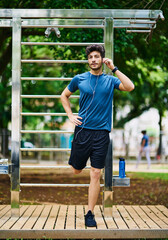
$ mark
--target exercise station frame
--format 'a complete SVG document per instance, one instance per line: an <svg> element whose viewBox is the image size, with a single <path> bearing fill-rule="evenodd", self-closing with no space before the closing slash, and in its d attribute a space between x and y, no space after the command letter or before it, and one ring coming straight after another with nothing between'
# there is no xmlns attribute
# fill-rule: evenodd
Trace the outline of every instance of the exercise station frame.
<svg viewBox="0 0 168 240"><path fill-rule="evenodd" d="M28 151L31 149L21 148L20 144L21 140L21 134L26 133L40 133L38 134L51 133L57 134L64 133L68 133L65 131L52 131L22 130L22 116L66 116L66 113L30 113L22 112L22 98L59 98L61 95L21 95L21 81L37 80L42 81L69 81L73 78L59 78L55 76L51 78L43 77L36 78L31 76L29 77L21 77L21 66L25 63L80 63L87 63L87 60L47 60L21 59L21 45L61 45L86 46L93 43L72 42L71 43L53 42L22 42L22 28L51 28L56 29L56 34L59 34L59 28L100 28L104 30L104 42L98 44L104 45L106 52L106 57L113 59L114 51L113 37L115 28L125 28L127 33L135 33L133 32L151 34L155 28L158 20L160 17L163 21L165 19L161 10L140 10L134 9L130 10L114 9L0 9L0 27L7 28L12 28L12 139L11 162L10 172L11 176L11 202L12 216L19 216L20 212L19 203L19 199L20 187L33 186L35 187L42 186L62 187L67 186L71 187L78 186L89 186L86 184L38 184L20 183L20 168L25 168L20 163L21 151ZM104 182L104 195L103 204L104 214L108 216L112 214L113 196L113 186L129 186L130 182L129 178L120 179L118 176L113 176L113 165L112 142L111 140L108 151L108 155L106 159ZM35 148L30 151L70 151L70 149L64 148ZM105 65L105 73L112 74ZM59 168L58 166L54 166L51 168ZM29 168L34 168L34 166L29 166ZM72 96L78 98L80 96Z"/></svg>

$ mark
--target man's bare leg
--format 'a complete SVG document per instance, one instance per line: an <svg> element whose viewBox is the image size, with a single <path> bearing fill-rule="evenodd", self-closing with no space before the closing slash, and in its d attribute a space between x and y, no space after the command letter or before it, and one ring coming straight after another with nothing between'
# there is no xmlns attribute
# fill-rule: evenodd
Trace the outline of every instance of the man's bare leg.
<svg viewBox="0 0 168 240"><path fill-rule="evenodd" d="M82 172L82 170L78 170L71 166L71 168L74 174L78 174Z"/></svg>
<svg viewBox="0 0 168 240"><path fill-rule="evenodd" d="M100 183L101 169L98 169L91 167L90 174L90 183L88 193L88 210L91 210L93 212L95 206L97 201L100 190Z"/></svg>

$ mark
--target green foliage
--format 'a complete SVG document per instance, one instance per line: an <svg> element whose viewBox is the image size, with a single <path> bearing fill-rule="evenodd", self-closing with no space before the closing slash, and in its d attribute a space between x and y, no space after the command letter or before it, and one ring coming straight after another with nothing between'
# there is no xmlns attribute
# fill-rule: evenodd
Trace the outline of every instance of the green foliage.
<svg viewBox="0 0 168 240"><path fill-rule="evenodd" d="M131 179L139 178L143 179L141 178L146 179L158 179L168 181L168 174L166 173L151 173L147 172L149 173L139 172L134 173L136 172L132 173L128 173L128 174Z"/></svg>
<svg viewBox="0 0 168 240"><path fill-rule="evenodd" d="M122 127L124 123L139 115L144 111L152 107L158 108L163 116L168 104L167 94L168 95L167 89L168 79L167 73L168 65L168 36L167 25L159 20L156 29L154 30L152 38L148 44L145 40L146 34L126 34L125 29L115 29L114 39L115 63L119 68L123 72L131 78L136 87L134 91L130 93L126 92L119 93L118 91L115 92L114 111L114 127ZM156 9L163 8L165 19L168 15L168 7L165 3L162 7L162 0L154 1L149 0L145 2L136 0L132 2L123 0L121 1L114 0L112 5L111 1L105 0L91 1L63 0L53 1L49 0L39 1L2 0L0 3L0 8L16 8L75 9L130 9L134 8L141 9ZM6 128L11 119L11 101L10 97L11 93L11 29L0 29L0 94L2 97L0 99L0 128ZM55 34L51 34L48 40L44 36L44 29L23 29L22 34L22 41L32 41L91 42L103 42L103 31L100 29L60 29L61 33L61 39L56 38ZM84 47L60 46L22 46L22 58L35 59L86 59ZM70 77L88 70L87 64L53 64L49 65L39 64L22 64L22 76L41 77ZM54 95L61 94L62 90L67 86L68 82L50 81L22 81L22 94ZM42 112L46 111L53 112L64 112L62 105L58 99L22 99L22 110L30 112ZM51 118L50 125L44 118L30 117L23 117L23 128L31 129L36 127L38 123L44 120L44 124L43 128L49 129L52 125L54 129L60 127L60 121L54 117ZM116 112L126 104L130 105L130 111L126 117L116 120ZM77 99L71 100L72 108L74 112L78 112ZM64 121L65 117L60 120Z"/></svg>
<svg viewBox="0 0 168 240"><path fill-rule="evenodd" d="M6 70L0 78L0 127L3 126L3 128L7 128L8 124L9 119L10 121L11 115L11 73L10 75L11 70L11 66L9 63L6 68Z"/></svg>

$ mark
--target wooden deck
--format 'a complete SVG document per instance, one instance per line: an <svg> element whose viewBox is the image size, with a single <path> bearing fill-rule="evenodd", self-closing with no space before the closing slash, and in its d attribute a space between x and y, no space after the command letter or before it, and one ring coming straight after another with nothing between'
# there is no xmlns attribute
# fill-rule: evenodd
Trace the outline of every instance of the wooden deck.
<svg viewBox="0 0 168 240"><path fill-rule="evenodd" d="M121 206L113 206L113 217L109 218L105 218L102 211L102 206L96 206L94 211L97 224L97 228L85 228L84 221L84 215L86 212L87 207L80 205L75 206L69 205L25 205L20 207L20 218L11 217L10 205L0 205L0 239L11 238L19 238L28 239L43 238L64 239L68 238L83 239L98 238L96 239L107 238L114 239L148 238L168 238L168 209L161 205L151 206L153 205L143 206L131 206L127 205Z"/></svg>

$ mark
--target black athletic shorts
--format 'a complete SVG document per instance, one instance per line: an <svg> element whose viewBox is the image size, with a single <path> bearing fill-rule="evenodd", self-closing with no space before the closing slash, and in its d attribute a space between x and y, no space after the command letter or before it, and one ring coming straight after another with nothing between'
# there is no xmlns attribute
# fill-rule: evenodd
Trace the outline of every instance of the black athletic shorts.
<svg viewBox="0 0 168 240"><path fill-rule="evenodd" d="M105 159L107 154L109 142L109 131L105 130L94 130L83 128L83 129L79 127L75 127L74 137L72 142L72 146L71 153L69 161L69 165L72 165L75 169L80 170L84 168L85 168L88 159L90 156L91 165L92 167L100 169L104 168L105 164Z"/></svg>

